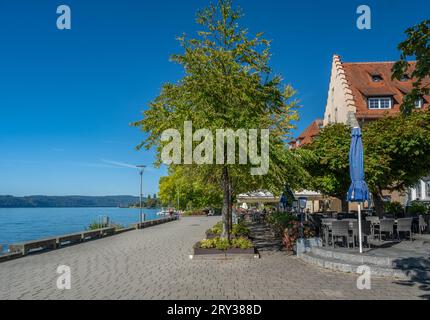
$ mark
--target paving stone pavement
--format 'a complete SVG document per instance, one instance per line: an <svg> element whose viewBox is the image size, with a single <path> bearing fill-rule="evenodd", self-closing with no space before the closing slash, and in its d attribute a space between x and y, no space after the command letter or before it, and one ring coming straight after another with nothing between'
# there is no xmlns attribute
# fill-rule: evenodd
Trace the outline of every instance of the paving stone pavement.
<svg viewBox="0 0 430 320"><path fill-rule="evenodd" d="M146 229L133 231L115 236L40 254L31 255L21 259L0 263L0 299L208 299L411 299L428 298L426 291L417 284L401 283L393 279L372 279L372 290L358 290L356 286L357 276L333 272L309 265L285 253L277 251L264 251L260 260L241 260L221 261L189 260L193 244L202 239L205 231L220 219L216 217L192 217ZM56 272L58 265L68 265L71 269L71 289L62 291L57 289L56 282L59 276Z"/></svg>

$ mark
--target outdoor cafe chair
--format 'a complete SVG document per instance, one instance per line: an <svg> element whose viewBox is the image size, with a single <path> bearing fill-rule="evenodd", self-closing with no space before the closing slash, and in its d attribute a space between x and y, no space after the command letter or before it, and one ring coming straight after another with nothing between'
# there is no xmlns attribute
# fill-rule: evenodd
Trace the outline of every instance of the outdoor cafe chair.
<svg viewBox="0 0 430 320"><path fill-rule="evenodd" d="M419 233L421 234L425 231L426 231L428 226L426 222L425 221L424 217L421 214L419 217Z"/></svg>
<svg viewBox="0 0 430 320"><path fill-rule="evenodd" d="M372 235L371 226L371 225L370 221L362 221L362 234L364 242L368 245L369 249L370 247L370 245L368 240L368 236ZM357 239L357 244L359 240L359 229L358 220L352 222L352 231L354 243L354 248L355 246L355 242Z"/></svg>
<svg viewBox="0 0 430 320"><path fill-rule="evenodd" d="M409 236L411 241L413 240L412 233L412 225L413 219L411 218L401 218L403 219L398 219L397 228L397 233L399 241L400 239L400 232L409 233Z"/></svg>
<svg viewBox="0 0 430 320"><path fill-rule="evenodd" d="M394 228L395 220L393 219L382 219L381 221L380 219L379 230L379 241L383 240L382 239L382 233L387 233L393 237L394 239Z"/></svg>
<svg viewBox="0 0 430 320"><path fill-rule="evenodd" d="M324 241L327 247L329 244L330 230L330 226L332 222L336 220L337 219L327 218L322 218L321 220L320 231L323 236Z"/></svg>
<svg viewBox="0 0 430 320"><path fill-rule="evenodd" d="M375 216L368 216L364 219L369 222L370 222L371 228L371 233L372 237L375 237L375 231L379 226L380 221L379 217Z"/></svg>
<svg viewBox="0 0 430 320"><path fill-rule="evenodd" d="M347 246L349 249L349 243L351 238L349 234L349 221L333 221L332 224L332 229L331 236L333 249L335 247L335 243L340 237L342 240L344 244L346 242L343 240L346 240Z"/></svg>

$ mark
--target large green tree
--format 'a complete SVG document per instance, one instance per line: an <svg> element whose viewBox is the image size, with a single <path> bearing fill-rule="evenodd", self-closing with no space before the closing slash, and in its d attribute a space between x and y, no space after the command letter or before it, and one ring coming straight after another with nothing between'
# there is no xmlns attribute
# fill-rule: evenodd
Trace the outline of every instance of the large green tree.
<svg viewBox="0 0 430 320"><path fill-rule="evenodd" d="M384 190L404 192L408 187L414 186L422 177L427 175L430 171L430 110L423 112L414 112L406 117L400 114L396 116L388 116L376 121L370 123L363 128L363 143L365 147L365 156L366 180L372 193L376 210L381 215L383 211L382 191Z"/></svg>
<svg viewBox="0 0 430 320"><path fill-rule="evenodd" d="M222 200L222 191L219 185L207 181L203 181L194 175L186 168L181 166L173 166L169 168L169 175L160 179L159 184L159 198L164 206L175 206L178 210L199 209L211 207L219 207Z"/></svg>
<svg viewBox="0 0 430 320"><path fill-rule="evenodd" d="M430 172L430 110L420 112L414 112L406 117L401 114L394 116L389 116L367 123L363 128L363 141L365 156L365 165L366 181L372 194L376 210L379 215L383 215L383 190L404 192L408 187L412 187L424 176ZM345 200L350 183L349 172L349 153L351 128L343 124L336 124L325 127L318 138L304 150L299 152L310 153L304 166L311 177L308 186L325 194Z"/></svg>
<svg viewBox="0 0 430 320"><path fill-rule="evenodd" d="M223 217L223 237L229 238L231 226L231 210L235 196L239 193L251 189L266 188L272 191L281 191L285 183L285 173L288 169L288 157L285 151L285 141L290 140L291 121L297 119L296 102L291 100L295 91L289 86L283 86L281 77L274 75L269 65L270 51L270 42L263 38L262 32L250 37L246 29L240 26L241 11L233 7L230 0L219 0L216 5L211 5L197 14L197 22L202 29L194 39L183 35L179 40L184 53L172 56L172 60L184 67L184 77L176 83L168 83L164 85L160 94L150 105L149 109L144 112L144 119L134 123L150 136L139 146L149 148L156 147L159 162L164 143L160 138L165 130L173 128L179 130L184 137L184 121L192 121L194 129L207 129L215 135L217 129L247 130L254 129L270 129L270 165L267 175L250 175L252 164L187 165L187 169L197 178L219 184L223 191L222 213ZM237 154L240 146L236 139L235 143ZM225 146L223 158L227 158Z"/></svg>
<svg viewBox="0 0 430 320"><path fill-rule="evenodd" d="M414 80L412 91L405 95L402 107L403 114L410 114L414 109L414 103L424 95L428 95L430 91L430 81L425 84L422 82L430 76L430 20L426 20L406 30L407 39L399 44L398 48L401 52L400 60L393 65L393 79L401 80L405 75ZM410 64L407 60L411 58L416 58L416 64L414 68L411 68Z"/></svg>
<svg viewBox="0 0 430 320"><path fill-rule="evenodd" d="M349 158L350 139L351 131L350 127L343 124L334 124L326 126L319 135L312 143L297 151L301 154L304 160L303 164L308 173L311 178L306 180L305 184L309 189L318 191L325 195L335 197L342 201L342 211L346 212L348 209L348 204L346 200L348 190L350 185L349 168Z"/></svg>

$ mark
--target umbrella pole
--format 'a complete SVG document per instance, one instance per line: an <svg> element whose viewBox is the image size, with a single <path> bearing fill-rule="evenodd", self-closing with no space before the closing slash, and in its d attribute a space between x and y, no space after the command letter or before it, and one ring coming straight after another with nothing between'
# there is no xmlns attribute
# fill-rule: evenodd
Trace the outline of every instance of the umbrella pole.
<svg viewBox="0 0 430 320"><path fill-rule="evenodd" d="M362 240L362 228L361 211L361 203L359 203L358 206L358 218L359 236L359 250L360 254L363 253Z"/></svg>

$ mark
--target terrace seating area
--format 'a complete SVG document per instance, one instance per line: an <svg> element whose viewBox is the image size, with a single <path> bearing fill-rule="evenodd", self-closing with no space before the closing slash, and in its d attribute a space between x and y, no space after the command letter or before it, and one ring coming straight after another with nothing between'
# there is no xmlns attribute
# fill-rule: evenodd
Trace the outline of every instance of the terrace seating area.
<svg viewBox="0 0 430 320"><path fill-rule="evenodd" d="M310 247L308 251L298 256L305 262L336 271L359 273L358 268L363 265L370 268L373 275L383 277L393 277L407 281L422 283L426 285L430 285L430 239L428 217L421 216L415 217L396 218L388 215L382 218L370 215L363 214L362 227L363 254L359 254L358 245L359 234L357 214L336 214L330 213L328 214L317 214L311 215L307 218L318 228L319 235L322 240L322 246Z"/></svg>
<svg viewBox="0 0 430 320"><path fill-rule="evenodd" d="M395 219L389 216L382 218L374 216L367 216L362 221L362 237L364 244L370 247L369 240L388 241L386 240L397 241L405 241L403 240L414 241L414 234L422 234L428 231L428 225L423 216L415 217L401 218ZM358 221L357 217L353 218L345 217L345 214L340 214L335 218L322 215L319 224L319 232L323 240L324 245L328 247L334 247L338 246L355 248L358 244L359 233L358 229Z"/></svg>

